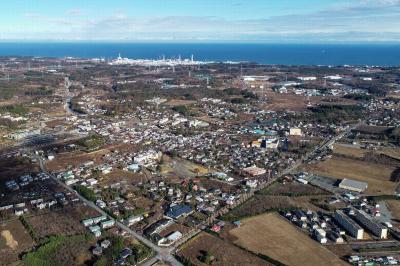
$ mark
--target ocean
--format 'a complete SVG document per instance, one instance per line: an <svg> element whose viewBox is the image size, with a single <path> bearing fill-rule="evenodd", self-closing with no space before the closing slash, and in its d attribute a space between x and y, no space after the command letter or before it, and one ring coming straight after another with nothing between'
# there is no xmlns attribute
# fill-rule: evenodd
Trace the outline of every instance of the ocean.
<svg viewBox="0 0 400 266"><path fill-rule="evenodd" d="M212 61L249 61L264 64L287 65L358 65L381 66L400 66L400 44L365 44L361 45L305 44L240 44L222 43L218 44L212 43L101 43L83 43L79 42L63 43L54 42L44 43L37 42L33 43L23 42L18 43L2 42L0 46L0 56L22 56L100 58L116 58L120 52L122 57L136 59L158 59L163 57L170 58L189 58L194 55L195 60Z"/></svg>

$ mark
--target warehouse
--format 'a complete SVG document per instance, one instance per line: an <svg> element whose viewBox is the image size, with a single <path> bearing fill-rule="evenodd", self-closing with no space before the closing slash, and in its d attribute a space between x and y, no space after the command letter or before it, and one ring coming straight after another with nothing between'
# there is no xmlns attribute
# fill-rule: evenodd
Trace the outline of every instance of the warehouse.
<svg viewBox="0 0 400 266"><path fill-rule="evenodd" d="M340 182L339 187L343 189L344 189L361 193L362 192L366 190L368 186L368 183L364 182L357 181L348 179L344 179Z"/></svg>
<svg viewBox="0 0 400 266"><path fill-rule="evenodd" d="M344 211L339 210L337 212L336 210L334 217L338 224L344 228L349 234L357 239L363 239L364 230L354 221L349 217L342 212Z"/></svg>
<svg viewBox="0 0 400 266"><path fill-rule="evenodd" d="M387 231L389 230L382 225L372 219L372 217L362 210L359 210L355 212L355 216L356 220L376 236L382 239L386 239L387 237Z"/></svg>

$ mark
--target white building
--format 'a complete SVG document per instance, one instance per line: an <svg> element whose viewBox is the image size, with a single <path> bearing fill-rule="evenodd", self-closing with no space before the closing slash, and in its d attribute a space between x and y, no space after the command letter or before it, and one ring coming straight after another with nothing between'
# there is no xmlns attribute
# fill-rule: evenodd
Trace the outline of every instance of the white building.
<svg viewBox="0 0 400 266"><path fill-rule="evenodd" d="M364 182L357 181L348 179L344 179L340 182L339 186L340 188L348 190L357 192L359 193L365 191L368 187L368 183Z"/></svg>
<svg viewBox="0 0 400 266"><path fill-rule="evenodd" d="M299 80L304 81L313 81L317 80L317 77L313 76L308 76L310 77L298 77Z"/></svg>
<svg viewBox="0 0 400 266"><path fill-rule="evenodd" d="M357 210L355 213L355 217L358 222L364 226L376 236L382 239L386 239L387 237L388 229L379 223L375 221L374 221L372 217L362 210Z"/></svg>
<svg viewBox="0 0 400 266"><path fill-rule="evenodd" d="M150 150L136 155L135 157L134 155L134 162L145 167L153 165L161 159L162 153L154 150Z"/></svg>
<svg viewBox="0 0 400 266"><path fill-rule="evenodd" d="M302 136L302 130L299 128L290 128L289 133L290 136Z"/></svg>
<svg viewBox="0 0 400 266"><path fill-rule="evenodd" d="M349 234L357 239L363 239L364 230L354 221L340 210L337 210L335 213L334 217L338 224L342 226Z"/></svg>

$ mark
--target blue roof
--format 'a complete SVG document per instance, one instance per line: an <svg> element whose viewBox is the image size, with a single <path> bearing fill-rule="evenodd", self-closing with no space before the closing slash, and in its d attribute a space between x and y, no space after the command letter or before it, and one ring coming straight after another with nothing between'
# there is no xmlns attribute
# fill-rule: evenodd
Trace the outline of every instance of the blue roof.
<svg viewBox="0 0 400 266"><path fill-rule="evenodd" d="M186 205L176 205L172 207L171 207L167 213L165 214L169 217L174 218L178 218L183 215L186 214L188 214L192 212L192 208L190 206Z"/></svg>

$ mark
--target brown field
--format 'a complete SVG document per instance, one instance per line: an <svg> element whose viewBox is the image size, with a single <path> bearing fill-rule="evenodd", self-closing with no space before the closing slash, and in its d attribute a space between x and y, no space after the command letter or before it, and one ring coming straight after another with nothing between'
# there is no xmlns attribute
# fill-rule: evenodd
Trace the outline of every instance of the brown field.
<svg viewBox="0 0 400 266"><path fill-rule="evenodd" d="M386 201L388 208L390 211L394 219L399 220L400 222L400 201L396 200L389 200L387 201Z"/></svg>
<svg viewBox="0 0 400 266"><path fill-rule="evenodd" d="M30 225L35 229L37 233L39 238L47 236L56 235L63 235L67 236L80 234L84 234L86 231L84 227L80 222L84 219L101 215L94 210L82 204L79 204L74 206L67 206L62 209L58 211L49 212L42 215L34 216L27 218Z"/></svg>
<svg viewBox="0 0 400 266"><path fill-rule="evenodd" d="M57 158L53 160L46 163L46 167L51 171L59 171L64 169L71 165L75 167L80 165L88 161L92 160L98 163L100 162L102 156L110 152L107 150L103 150L105 151L101 151L92 153L86 153L78 151L60 154L55 157Z"/></svg>
<svg viewBox="0 0 400 266"><path fill-rule="evenodd" d="M24 174L32 172L38 172L38 167L34 165L28 160L27 160L23 158L1 158L0 161L0 180L8 180L12 178L18 177Z"/></svg>
<svg viewBox="0 0 400 266"><path fill-rule="evenodd" d="M390 177L395 168L391 166L385 165L345 158L336 157L335 157L315 165L309 165L305 167L306 171L321 175L340 179L345 178L368 182L368 188L366 192L368 194L394 194L398 183L391 182Z"/></svg>
<svg viewBox="0 0 400 266"><path fill-rule="evenodd" d="M31 238L19 220L13 220L15 221L0 224L0 265L8 265L19 260L19 254L23 252L27 251L32 248L34 244Z"/></svg>
<svg viewBox="0 0 400 266"><path fill-rule="evenodd" d="M198 258L201 254L201 251L209 251L212 255L216 257L217 261L214 265L235 266L250 265L254 266L259 265L272 265L267 262L248 252L243 250L228 242L211 235L203 232L186 243L178 250L177 255L190 259L193 264L198 265L207 265L198 260Z"/></svg>
<svg viewBox="0 0 400 266"><path fill-rule="evenodd" d="M177 99L173 99L165 103L165 105L172 106L186 105L190 105L196 103L196 101L188 100Z"/></svg>
<svg viewBox="0 0 400 266"><path fill-rule="evenodd" d="M47 127L52 128L53 128L60 125L65 125L66 123L64 119L53 119L55 120L48 121L45 123Z"/></svg>
<svg viewBox="0 0 400 266"><path fill-rule="evenodd" d="M222 192L232 192L236 191L237 187L228 183L217 180L205 178L200 178L198 179L200 182L201 186L207 189L217 188L221 189Z"/></svg>
<svg viewBox="0 0 400 266"><path fill-rule="evenodd" d="M285 220L276 213L270 213L250 218L243 221L241 226L230 231L231 235L236 238L235 243L245 248L257 253L261 253L281 262L288 265L347 265L343 261L305 234L298 230L289 222Z"/></svg>
<svg viewBox="0 0 400 266"><path fill-rule="evenodd" d="M400 149L398 148L391 148L387 147L386 149L386 147L381 149L378 152L380 153L396 159L400 160Z"/></svg>
<svg viewBox="0 0 400 266"><path fill-rule="evenodd" d="M160 172L164 175L171 177L180 177L184 178L189 177L195 177L200 175L204 175L208 173L208 169L202 166L183 159L173 158L172 158L165 155L163 157L163 163L161 166L161 170Z"/></svg>
<svg viewBox="0 0 400 266"><path fill-rule="evenodd" d="M109 154L114 150L127 150L134 149L135 146L128 144L121 144L119 145L114 145L92 152L88 153L80 151L78 151L63 153L58 154L54 160L46 163L46 167L51 171L59 171L64 169L71 165L75 167L80 165L86 162L91 160L99 164L102 162L102 158L104 155Z"/></svg>
<svg viewBox="0 0 400 266"><path fill-rule="evenodd" d="M336 245L327 245L326 248L332 252L337 256L341 258L345 258L351 255L353 255L354 251L349 244L338 244Z"/></svg>
<svg viewBox="0 0 400 266"><path fill-rule="evenodd" d="M283 195L287 196L306 195L329 195L330 193L323 190L317 187L316 187L295 182L291 182L293 183L288 183L284 184L280 183L275 183L267 188L260 192L266 195Z"/></svg>
<svg viewBox="0 0 400 266"><path fill-rule="evenodd" d="M267 92L266 95L268 102L263 106L265 109L277 111L289 110L292 111L303 111L307 109L307 98L303 96L299 95L287 94L281 94L273 92Z"/></svg>
<svg viewBox="0 0 400 266"><path fill-rule="evenodd" d="M39 215L28 218L29 222L36 231L39 238L43 238L47 236L56 235L67 235L65 236L80 234L84 234L86 231L84 226L80 222L80 220L75 219L71 217L69 213L65 212L50 212L43 215Z"/></svg>
<svg viewBox="0 0 400 266"><path fill-rule="evenodd" d="M267 195L257 194L247 201L237 207L224 216L227 220L232 221L261 214L271 211L279 210L292 209L309 209L315 211L320 211L320 208L311 203L311 199L315 198L320 200L321 202L331 196L302 196L298 197L280 196L273 196Z"/></svg>
<svg viewBox="0 0 400 266"><path fill-rule="evenodd" d="M268 91L264 93L267 99L267 103L263 105L263 108L270 110L279 111L303 111L308 109L308 103L314 106L322 102L326 101L329 97L315 96L317 97L308 97L301 95L289 94L291 93L285 94L281 94L276 92ZM354 104L354 101L346 99L339 99L341 100L334 103L336 104Z"/></svg>
<svg viewBox="0 0 400 266"><path fill-rule="evenodd" d="M347 145L335 144L334 147L333 153L336 154L340 155L349 156L357 158L363 158L367 150L364 150L357 147L352 147Z"/></svg>
<svg viewBox="0 0 400 266"><path fill-rule="evenodd" d="M128 184L133 184L131 183L137 184L146 181L147 179L146 175L139 173L135 173L127 171L121 170L116 168L111 171L111 173L105 175L101 175L101 177L99 181L99 185L104 186L109 186L117 182L125 182Z"/></svg>

